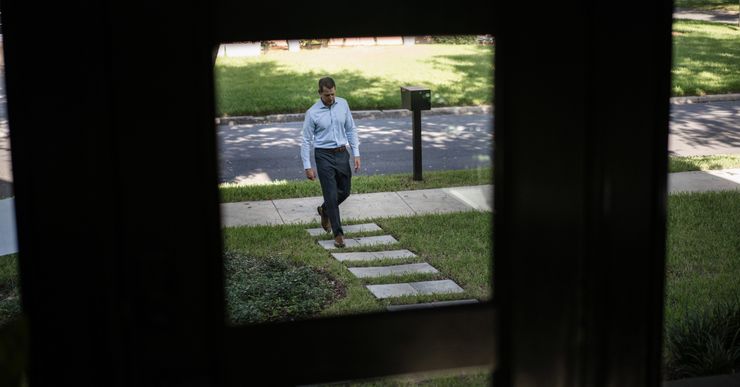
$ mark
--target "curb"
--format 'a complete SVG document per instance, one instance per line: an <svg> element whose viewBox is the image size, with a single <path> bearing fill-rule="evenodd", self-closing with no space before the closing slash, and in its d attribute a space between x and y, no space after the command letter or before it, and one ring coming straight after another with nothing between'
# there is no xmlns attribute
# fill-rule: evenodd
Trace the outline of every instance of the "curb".
<svg viewBox="0 0 740 387"><path fill-rule="evenodd" d="M243 116L225 117L215 118L216 125L224 124L229 126L247 124L261 124L304 121L304 113L295 113L293 114L278 114L263 116ZM493 111L493 105L484 105L480 106L445 107L433 108L428 111L424 111L423 115L427 116L434 115L455 115L488 114ZM740 93L726 94L700 96L678 97L674 97L670 98L670 104L676 105L725 101L736 101L740 100ZM375 110L353 111L352 114L354 119L374 119L387 118L410 117L412 112L405 109L392 109L388 110Z"/></svg>
<svg viewBox="0 0 740 387"><path fill-rule="evenodd" d="M673 20L695 20L723 24L737 25L740 14L731 11L717 10L700 10L688 8L675 8L673 14Z"/></svg>
<svg viewBox="0 0 740 387"><path fill-rule="evenodd" d="M304 121L304 113L296 113L294 114L279 114L263 116L246 116L224 117L216 118L216 125L226 124L230 126L244 124L256 124ZM481 114L487 114L492 112L492 105L485 105L483 106L461 107L447 107L433 108L428 111L424 111L423 115L458 115ZM404 109L392 109L390 110L375 110L353 111L352 115L354 119L373 119L386 118L409 117L413 114L411 111Z"/></svg>
<svg viewBox="0 0 740 387"><path fill-rule="evenodd" d="M683 104L704 103L708 102L731 101L735 101L740 100L740 93L735 93L733 94L726 94L710 95L702 96L680 97L675 97L671 98L671 104Z"/></svg>

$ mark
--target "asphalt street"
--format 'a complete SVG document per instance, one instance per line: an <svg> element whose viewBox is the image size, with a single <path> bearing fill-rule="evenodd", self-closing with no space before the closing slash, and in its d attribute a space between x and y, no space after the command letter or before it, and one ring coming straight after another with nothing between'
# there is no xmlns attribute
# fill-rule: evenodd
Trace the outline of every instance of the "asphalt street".
<svg viewBox="0 0 740 387"><path fill-rule="evenodd" d="M222 125L218 127L221 182L264 182L305 178L299 154L302 122L240 125L234 126ZM463 169L490 166L492 162L493 119L491 115L432 115L422 116L423 170ZM723 102L671 105L671 134L669 138L669 149L674 155L740 154L740 101ZM381 174L411 172L412 164L412 148L411 117L384 119L356 120L360 138L360 147L363 166L362 174Z"/></svg>
<svg viewBox="0 0 740 387"><path fill-rule="evenodd" d="M221 176L221 182L255 182L305 178L300 157L301 132L302 122L242 125L230 127L222 124L218 129ZM462 169L491 165L492 119L490 115L439 115L422 118L423 170ZM403 172L411 172L413 151L412 144L411 117L400 118L355 120L359 132L362 166L361 174L383 174Z"/></svg>
<svg viewBox="0 0 740 387"><path fill-rule="evenodd" d="M727 101L723 102L703 103L680 105L671 105L671 115L669 145L669 150L671 154L684 156L697 155L724 154L740 154L740 101Z"/></svg>
<svg viewBox="0 0 740 387"><path fill-rule="evenodd" d="M262 182L305 178L299 155L302 122L242 125L235 126L221 125L217 127L220 161L220 178L222 182ZM464 169L492 165L493 117L489 115L423 115L423 167L425 171L445 169ZM671 134L669 138L669 150L674 155L740 154L740 101L728 101L677 105L671 105ZM356 120L360 136L363 165L360 174L410 173L412 168L411 117L399 118ZM0 94L0 198L12 195L12 181L4 93Z"/></svg>

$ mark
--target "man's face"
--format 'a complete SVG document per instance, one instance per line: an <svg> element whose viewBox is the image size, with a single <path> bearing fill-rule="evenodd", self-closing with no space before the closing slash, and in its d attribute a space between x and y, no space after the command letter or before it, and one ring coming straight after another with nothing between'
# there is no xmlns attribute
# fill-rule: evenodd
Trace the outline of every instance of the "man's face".
<svg viewBox="0 0 740 387"><path fill-rule="evenodd" d="M321 99L325 106L331 106L335 101L335 88L329 88L323 87L321 92L319 93Z"/></svg>

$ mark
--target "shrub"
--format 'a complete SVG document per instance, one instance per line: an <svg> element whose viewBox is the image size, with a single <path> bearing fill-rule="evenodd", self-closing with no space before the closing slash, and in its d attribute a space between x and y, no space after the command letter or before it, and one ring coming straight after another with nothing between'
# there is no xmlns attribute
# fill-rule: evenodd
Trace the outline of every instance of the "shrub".
<svg viewBox="0 0 740 387"><path fill-rule="evenodd" d="M441 36L432 36L432 42L438 44L477 44L478 42L476 35L443 35Z"/></svg>
<svg viewBox="0 0 740 387"><path fill-rule="evenodd" d="M666 330L666 376L668 380L711 375L734 373L740 368L740 301L731 302L721 303L706 311L694 311L687 315L681 320L668 326Z"/></svg>
<svg viewBox="0 0 740 387"><path fill-rule="evenodd" d="M0 257L0 326L7 324L21 313L20 297L18 285L17 258L18 254L11 254Z"/></svg>
<svg viewBox="0 0 740 387"><path fill-rule="evenodd" d="M298 265L283 257L258 258L238 252L226 252L225 256L227 309L230 322L234 324L285 321L308 317L317 313L335 298L336 281L329 278L327 274L316 271L310 267Z"/></svg>

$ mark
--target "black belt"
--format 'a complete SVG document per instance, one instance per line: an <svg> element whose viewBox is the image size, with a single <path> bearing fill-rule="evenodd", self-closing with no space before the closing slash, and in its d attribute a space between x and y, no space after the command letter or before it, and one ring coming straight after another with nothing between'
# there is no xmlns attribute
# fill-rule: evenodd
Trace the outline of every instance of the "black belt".
<svg viewBox="0 0 740 387"><path fill-rule="evenodd" d="M341 147L333 148L316 148L323 151L337 153L346 151L346 146L339 146Z"/></svg>

